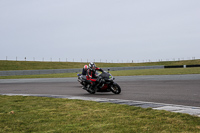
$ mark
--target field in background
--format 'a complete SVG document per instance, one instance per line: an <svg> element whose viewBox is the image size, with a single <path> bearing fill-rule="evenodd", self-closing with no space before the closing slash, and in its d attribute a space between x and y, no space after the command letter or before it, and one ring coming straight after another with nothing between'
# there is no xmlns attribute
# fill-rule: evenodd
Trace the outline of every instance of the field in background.
<svg viewBox="0 0 200 133"><path fill-rule="evenodd" d="M114 71L110 71L110 73L114 76L130 76L147 75L171 75L188 74L200 74L200 67L195 67L197 68L176 68L158 69L149 69L131 70ZM73 77L77 77L77 74L79 73L62 73L58 74L50 74L32 75L28 75L10 76L0 76L0 79L16 79L33 78L60 78Z"/></svg>
<svg viewBox="0 0 200 133"><path fill-rule="evenodd" d="M83 67L86 63L87 65L90 63L83 62L79 63L81 62L42 62L24 61L6 61L0 60L0 71L13 70L34 70L51 69L64 69L79 68L83 68ZM96 63L96 66L99 67L124 67L141 66L147 66L164 65L168 66L175 65L200 65L200 61L199 59L197 60L193 60L175 61L168 61L158 62L140 63Z"/></svg>
<svg viewBox="0 0 200 133"><path fill-rule="evenodd" d="M53 69L59 69L78 68L83 68L84 65L89 63L68 62L39 62L19 61L0 61L0 71L11 70L32 70ZM148 69L132 70L112 71L110 73L114 76L127 76L148 75L167 75L188 74L200 74L200 67L193 67L189 68L175 68L155 69ZM189 60L187 61L176 61L162 62L142 63L97 63L95 64L99 67L121 67L140 66L147 66L164 65L168 66L179 65L198 65L200 64L200 60ZM29 75L9 76L0 76L0 79L10 79L31 78L58 78L73 77L77 77L77 73L60 73L58 74L49 74L33 75Z"/></svg>

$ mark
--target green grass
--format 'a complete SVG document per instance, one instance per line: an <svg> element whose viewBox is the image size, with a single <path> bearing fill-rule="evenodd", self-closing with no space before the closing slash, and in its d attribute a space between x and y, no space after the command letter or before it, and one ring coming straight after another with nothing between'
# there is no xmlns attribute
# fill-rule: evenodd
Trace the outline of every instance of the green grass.
<svg viewBox="0 0 200 133"><path fill-rule="evenodd" d="M87 63L67 62L44 62L14 61L0 61L0 69L1 71L8 70L29 70L48 69L59 69L78 68L82 68L85 64L89 64ZM158 69L151 69L133 70L115 71L111 71L112 76L126 76L145 75L162 75L189 74L200 74L200 68L198 67L196 68L186 68ZM140 66L144 66L163 65L189 65L200 64L200 60L188 60L186 61L174 61L162 62L142 63L97 63L95 64L99 67L121 67ZM36 75L32 75L12 76L0 76L0 79L10 79L29 78L59 78L72 77L76 77L78 73L62 73L60 74L52 74Z"/></svg>
<svg viewBox="0 0 200 133"><path fill-rule="evenodd" d="M0 60L0 71L11 70L32 70L49 69L61 69L78 68L83 68L84 65L90 63L82 62L83 63L75 62L42 62L24 61L6 61ZM163 65L191 65L200 64L200 60L187 60L183 61L169 61L157 62L139 63L97 63L95 64L99 67L123 67L140 66L146 66Z"/></svg>
<svg viewBox="0 0 200 133"><path fill-rule="evenodd" d="M79 73L61 73L57 74L48 74L34 75L24 75L10 76L0 76L0 79L18 79L33 78L62 78L73 77L77 77L77 74Z"/></svg>
<svg viewBox="0 0 200 133"><path fill-rule="evenodd" d="M189 74L200 74L200 67L195 67L193 68L177 68L159 69L149 69L131 70L114 71L110 71L110 73L114 76L130 76L147 75L172 75ZM0 79L15 79L32 78L60 78L73 77L77 77L77 73L62 73L60 74L53 74L35 75L29 75L11 76L0 76Z"/></svg>
<svg viewBox="0 0 200 133"><path fill-rule="evenodd" d="M21 132L19 133L28 132L68 132L81 132L86 133L91 132L100 133L105 132L109 133L134 132L151 132L155 133L166 132L200 132L200 118L186 114L174 113L171 112L154 110L149 108L145 109L138 107L130 106L126 105L122 105L107 103L100 103L88 101L77 100L61 99L38 97L9 96L8 96L0 96L0 132Z"/></svg>
<svg viewBox="0 0 200 133"><path fill-rule="evenodd" d="M132 70L128 70L118 71L114 71L110 72L113 74L111 75L118 76L130 76L145 75L173 75L188 74L200 74L200 67L195 67L197 68L175 68L159 69L148 69Z"/></svg>

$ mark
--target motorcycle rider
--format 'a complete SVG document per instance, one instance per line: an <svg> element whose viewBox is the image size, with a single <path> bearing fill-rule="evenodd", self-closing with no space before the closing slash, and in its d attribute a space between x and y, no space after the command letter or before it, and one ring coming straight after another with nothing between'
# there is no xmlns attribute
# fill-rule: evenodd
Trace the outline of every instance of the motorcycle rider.
<svg viewBox="0 0 200 133"><path fill-rule="evenodd" d="M86 79L90 82L91 86L88 88L87 88L90 92L91 90L91 89L95 87L95 86L98 81L96 80L97 78L96 74L95 76L96 70L99 71L103 72L104 71L100 68L96 67L96 65L92 62L90 62L89 66L89 70L88 68L86 75Z"/></svg>
<svg viewBox="0 0 200 133"><path fill-rule="evenodd" d="M84 65L84 68L82 70L82 75L86 75L88 67L87 65Z"/></svg>
<svg viewBox="0 0 200 133"><path fill-rule="evenodd" d="M87 69L88 71L88 66L86 65L85 64L82 70L82 76L85 77L86 77ZM82 89L86 89L86 87L88 83L87 81L85 85L83 85Z"/></svg>

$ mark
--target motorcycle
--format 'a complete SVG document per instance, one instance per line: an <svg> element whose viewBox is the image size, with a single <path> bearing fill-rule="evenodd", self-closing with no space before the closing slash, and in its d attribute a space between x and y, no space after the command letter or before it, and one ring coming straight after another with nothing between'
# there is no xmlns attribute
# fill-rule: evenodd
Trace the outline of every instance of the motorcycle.
<svg viewBox="0 0 200 133"><path fill-rule="evenodd" d="M104 71L101 74L97 73L96 72L97 78L97 84L95 86L91 86L90 82L88 80L87 82L86 76L79 74L78 75L78 81L79 81L82 86L83 84L83 89L87 91L91 94L95 94L97 92L113 92L115 94L120 94L121 92L121 88L115 81L114 83L115 78L109 73L109 69L108 68L108 72Z"/></svg>

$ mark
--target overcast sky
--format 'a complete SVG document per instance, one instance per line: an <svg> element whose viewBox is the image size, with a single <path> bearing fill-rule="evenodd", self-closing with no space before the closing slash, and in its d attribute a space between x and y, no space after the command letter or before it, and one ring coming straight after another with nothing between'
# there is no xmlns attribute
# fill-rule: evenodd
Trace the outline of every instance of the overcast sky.
<svg viewBox="0 0 200 133"><path fill-rule="evenodd" d="M164 60L193 59L192 58L200 59L200 0L0 0L0 60L10 59L15 60L22 60L26 57L30 61L36 60L40 61L44 59L46 61L54 60L69 61L90 61L125 62L140 62L149 60L153 61Z"/></svg>

